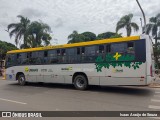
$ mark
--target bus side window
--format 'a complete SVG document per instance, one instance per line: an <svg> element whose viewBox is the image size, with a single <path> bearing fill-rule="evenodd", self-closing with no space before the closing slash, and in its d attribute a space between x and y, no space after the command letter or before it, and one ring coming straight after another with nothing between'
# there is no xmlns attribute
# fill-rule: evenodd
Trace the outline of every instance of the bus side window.
<svg viewBox="0 0 160 120"><path fill-rule="evenodd" d="M79 48L77 48L77 55L80 55L81 53L81 49Z"/></svg>
<svg viewBox="0 0 160 120"><path fill-rule="evenodd" d="M58 48L57 53L58 56L61 55L60 48L59 50Z"/></svg>
<svg viewBox="0 0 160 120"><path fill-rule="evenodd" d="M21 64L21 60L20 56L22 56L18 53L16 57L17 64L20 65Z"/></svg>
<svg viewBox="0 0 160 120"><path fill-rule="evenodd" d="M17 54L17 59L19 59L20 55L21 54Z"/></svg>
<svg viewBox="0 0 160 120"><path fill-rule="evenodd" d="M74 63L76 59L76 48L70 48L68 49L67 50L67 62L70 63Z"/></svg>
<svg viewBox="0 0 160 120"><path fill-rule="evenodd" d="M104 45L100 45L99 44L97 53L100 54L102 53L103 55L104 51Z"/></svg>
<svg viewBox="0 0 160 120"><path fill-rule="evenodd" d="M44 51L40 51L36 53L38 54L37 55L36 64L43 64L44 63L44 59L43 61L44 57L43 54L44 56Z"/></svg>
<svg viewBox="0 0 160 120"><path fill-rule="evenodd" d="M76 62L79 63L81 62L81 48L79 46L77 49Z"/></svg>
<svg viewBox="0 0 160 120"><path fill-rule="evenodd" d="M128 42L127 45L127 53L135 54L133 53L135 53L134 46L134 42Z"/></svg>
<svg viewBox="0 0 160 120"><path fill-rule="evenodd" d="M29 52L25 54L28 54L26 56L26 60L24 62L25 64L29 64L30 63L31 53Z"/></svg>
<svg viewBox="0 0 160 120"><path fill-rule="evenodd" d="M66 54L66 50L65 49L61 49L61 52L64 57Z"/></svg>
<svg viewBox="0 0 160 120"><path fill-rule="evenodd" d="M18 65L22 65L26 64L26 57L27 57L26 53L19 53L18 55L17 53L17 57Z"/></svg>
<svg viewBox="0 0 160 120"><path fill-rule="evenodd" d="M127 51L127 43L115 43L111 44L111 50L112 54L114 54L118 52L120 54L125 54Z"/></svg>
<svg viewBox="0 0 160 120"><path fill-rule="evenodd" d="M30 55L30 59L29 57L30 63L30 64L35 65L36 63L36 61L38 57L38 52L31 52Z"/></svg>
<svg viewBox="0 0 160 120"><path fill-rule="evenodd" d="M33 53L29 52L27 54L27 58L31 58L32 54Z"/></svg>
<svg viewBox="0 0 160 120"><path fill-rule="evenodd" d="M7 59L6 64L7 67L11 66L12 62L11 64L12 59L11 61L11 55L7 55Z"/></svg>
<svg viewBox="0 0 160 120"><path fill-rule="evenodd" d="M111 51L111 45L109 44L107 45L106 46L106 53L110 53Z"/></svg>
<svg viewBox="0 0 160 120"><path fill-rule="evenodd" d="M58 63L58 61L57 50L49 50L48 53L48 62L49 64L53 64Z"/></svg>
<svg viewBox="0 0 160 120"><path fill-rule="evenodd" d="M95 61L96 54L96 50L97 46L88 46L86 47L82 47L82 62L86 62L85 63L87 62L91 62Z"/></svg>
<svg viewBox="0 0 160 120"><path fill-rule="evenodd" d="M48 64L48 51L44 51L44 59L43 60L44 64Z"/></svg>
<svg viewBox="0 0 160 120"><path fill-rule="evenodd" d="M62 63L66 63L67 59L66 54L66 49L61 49L62 59Z"/></svg>
<svg viewBox="0 0 160 120"><path fill-rule="evenodd" d="M44 51L44 57L48 57L48 51Z"/></svg>
<svg viewBox="0 0 160 120"><path fill-rule="evenodd" d="M57 61L58 59L57 63L61 63L62 61L62 54L60 49L57 49Z"/></svg>
<svg viewBox="0 0 160 120"><path fill-rule="evenodd" d="M82 55L85 55L85 47L82 47L82 53L81 51Z"/></svg>

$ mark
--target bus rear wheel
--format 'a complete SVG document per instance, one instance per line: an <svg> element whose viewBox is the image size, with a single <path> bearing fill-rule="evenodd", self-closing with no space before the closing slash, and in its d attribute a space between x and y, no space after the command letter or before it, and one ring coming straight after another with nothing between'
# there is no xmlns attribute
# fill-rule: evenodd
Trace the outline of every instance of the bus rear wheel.
<svg viewBox="0 0 160 120"><path fill-rule="evenodd" d="M25 76L22 74L21 73L18 77L18 81L19 85L24 86L26 83Z"/></svg>
<svg viewBox="0 0 160 120"><path fill-rule="evenodd" d="M88 83L87 78L83 75L77 75L74 79L74 84L75 88L79 90L83 90L87 89L88 85Z"/></svg>

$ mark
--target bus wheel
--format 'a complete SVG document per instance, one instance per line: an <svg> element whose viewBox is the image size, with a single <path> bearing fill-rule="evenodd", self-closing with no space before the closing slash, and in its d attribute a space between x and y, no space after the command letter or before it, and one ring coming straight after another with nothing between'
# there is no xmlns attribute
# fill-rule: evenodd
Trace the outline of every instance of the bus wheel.
<svg viewBox="0 0 160 120"><path fill-rule="evenodd" d="M74 84L75 88L79 90L83 90L87 89L88 85L88 83L87 78L83 75L77 75L74 79Z"/></svg>
<svg viewBox="0 0 160 120"><path fill-rule="evenodd" d="M24 86L26 84L25 77L23 74L20 74L18 77L18 81L19 85Z"/></svg>

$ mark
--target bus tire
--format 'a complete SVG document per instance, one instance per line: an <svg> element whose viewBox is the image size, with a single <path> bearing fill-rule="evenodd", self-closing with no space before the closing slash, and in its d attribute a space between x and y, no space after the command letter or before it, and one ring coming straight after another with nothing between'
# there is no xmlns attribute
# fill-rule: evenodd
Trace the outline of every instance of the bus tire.
<svg viewBox="0 0 160 120"><path fill-rule="evenodd" d="M88 81L86 77L83 75L77 75L74 79L74 84L75 88L79 90L83 90L87 89L88 85Z"/></svg>
<svg viewBox="0 0 160 120"><path fill-rule="evenodd" d="M27 83L26 82L24 74L20 74L18 77L18 81L19 85L23 86Z"/></svg>

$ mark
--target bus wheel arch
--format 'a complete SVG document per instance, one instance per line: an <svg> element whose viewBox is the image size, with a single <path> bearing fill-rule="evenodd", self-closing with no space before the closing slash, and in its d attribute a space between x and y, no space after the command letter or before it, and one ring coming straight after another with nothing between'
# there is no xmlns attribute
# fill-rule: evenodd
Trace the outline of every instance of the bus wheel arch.
<svg viewBox="0 0 160 120"><path fill-rule="evenodd" d="M26 83L26 81L24 73L20 72L19 71L16 75L16 80L18 81L19 85L24 86Z"/></svg>
<svg viewBox="0 0 160 120"><path fill-rule="evenodd" d="M79 90L83 90L87 89L88 85L89 85L88 78L86 74L82 72L78 72L74 73L74 74L72 78L72 83L74 84L75 88Z"/></svg>

